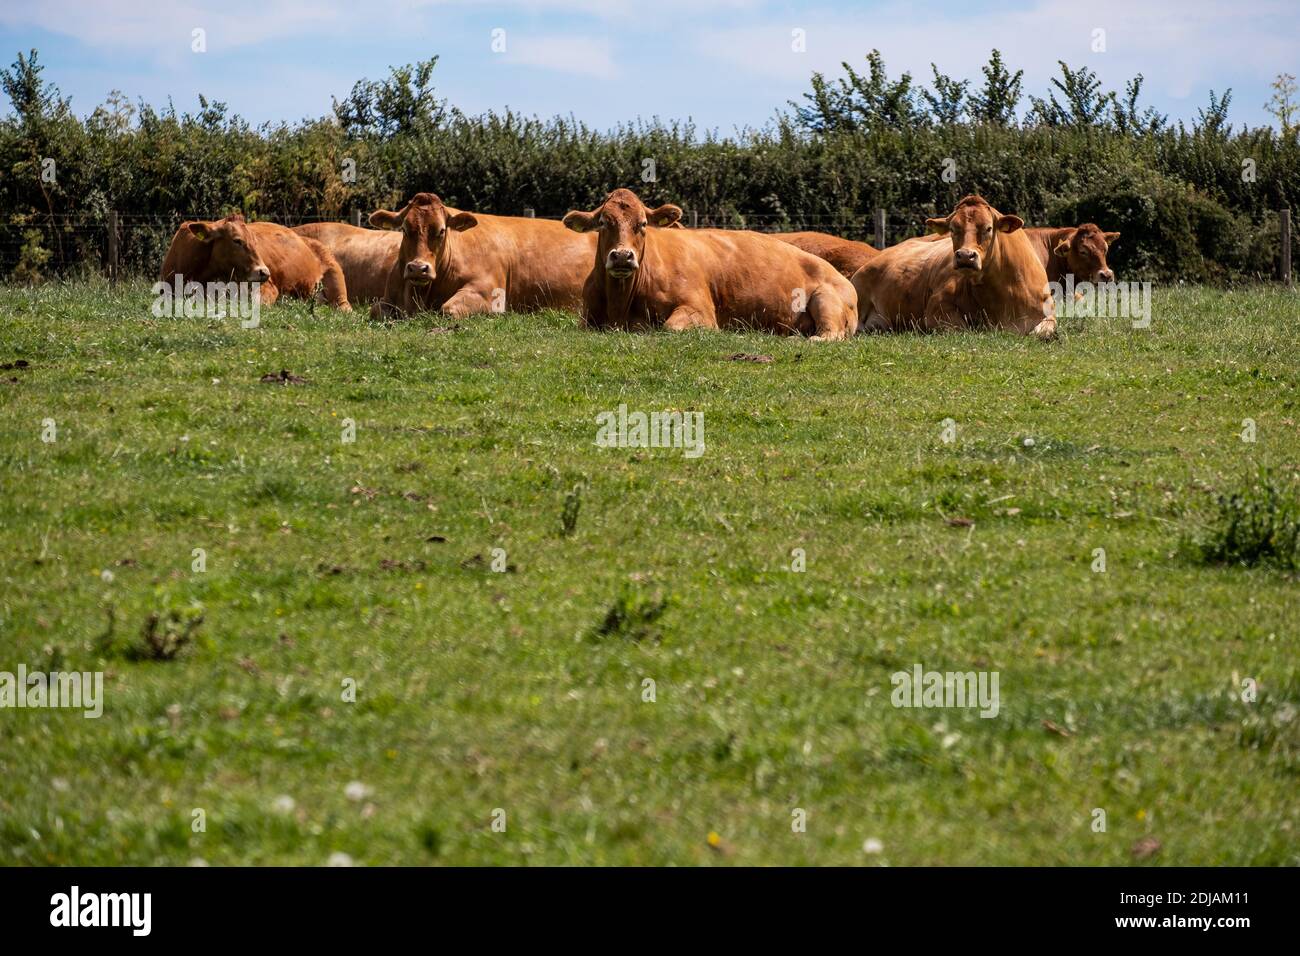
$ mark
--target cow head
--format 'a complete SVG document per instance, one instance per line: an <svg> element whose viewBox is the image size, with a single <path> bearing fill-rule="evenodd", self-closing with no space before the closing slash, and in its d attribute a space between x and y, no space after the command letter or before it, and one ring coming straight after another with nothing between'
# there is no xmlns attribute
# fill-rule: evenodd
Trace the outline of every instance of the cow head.
<svg viewBox="0 0 1300 956"><path fill-rule="evenodd" d="M186 223L186 227L192 236L206 246L209 252L208 273L213 276L234 278L238 281L260 282L269 280L271 273L260 257L253 235L242 215L235 214L216 221L194 221Z"/></svg>
<svg viewBox="0 0 1300 956"><path fill-rule="evenodd" d="M376 227L392 230L400 229L403 235L399 255L399 266L403 271L403 280L411 285L422 286L430 284L437 276L437 263L445 249L449 232L468 230L477 225L477 219L470 213L449 211L435 193L416 193L400 211L377 210L370 215L369 222Z"/></svg>
<svg viewBox="0 0 1300 956"><path fill-rule="evenodd" d="M580 233L594 231L598 232L597 249L597 264L607 275L617 279L625 279L634 276L644 261L647 226L669 228L681 218L683 212L678 206L666 204L652 210L647 208L635 194L627 189L620 188L612 192L600 207L591 212L571 211L562 220L567 228Z"/></svg>
<svg viewBox="0 0 1300 956"><path fill-rule="evenodd" d="M989 259L994 247L998 233L1011 233L1023 227L1023 220L1014 215L1002 215L979 196L967 196L960 201L948 217L927 220L927 225L934 234L950 234L954 251L954 269L968 270L978 273Z"/></svg>
<svg viewBox="0 0 1300 956"><path fill-rule="evenodd" d="M1066 262L1068 273L1072 274L1080 281L1089 281L1100 284L1113 282L1116 276L1107 264L1106 257L1109 245L1119 237L1119 232L1104 232L1095 224L1085 223L1059 237L1052 250L1052 254Z"/></svg>

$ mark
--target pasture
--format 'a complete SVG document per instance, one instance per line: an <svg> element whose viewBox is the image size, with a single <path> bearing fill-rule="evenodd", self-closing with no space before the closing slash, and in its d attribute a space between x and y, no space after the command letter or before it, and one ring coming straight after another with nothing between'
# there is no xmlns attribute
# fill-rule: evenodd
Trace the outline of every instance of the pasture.
<svg viewBox="0 0 1300 956"><path fill-rule="evenodd" d="M248 330L232 320L153 318L147 282L0 288L0 364L29 363L0 372L0 669L105 671L104 714L13 709L0 722L0 857L5 864L323 864L338 853L358 864L1300 864L1300 596L1294 574L1198 564L1179 543L1259 464L1293 478L1300 451L1300 299L1275 289L1157 288L1150 330L1119 320L1064 319L1055 343L1004 334L862 336L842 344L729 333L593 334L562 313L382 323L284 300ZM891 673L925 669L999 673L1000 713L892 707ZM597 447L595 417L618 408L703 412L705 451Z"/></svg>

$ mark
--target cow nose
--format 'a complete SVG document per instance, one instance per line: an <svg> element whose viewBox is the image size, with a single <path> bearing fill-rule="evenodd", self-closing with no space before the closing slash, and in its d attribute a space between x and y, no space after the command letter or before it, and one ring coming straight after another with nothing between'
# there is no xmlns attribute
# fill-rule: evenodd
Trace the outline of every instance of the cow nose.
<svg viewBox="0 0 1300 956"><path fill-rule="evenodd" d="M427 277L431 275L431 267L429 263L417 260L408 263L405 268L406 275L409 277Z"/></svg>
<svg viewBox="0 0 1300 956"><path fill-rule="evenodd" d="M1098 276L1102 283L1108 283L1113 282L1115 277L1113 271L1108 269L1099 271Z"/></svg>
<svg viewBox="0 0 1300 956"><path fill-rule="evenodd" d="M975 250L965 249L964 248L956 250L955 255L956 259L960 261L974 261L978 254Z"/></svg>
<svg viewBox="0 0 1300 956"><path fill-rule="evenodd" d="M264 265L260 265L253 271L257 281L266 281L270 279L271 274L269 268Z"/></svg>

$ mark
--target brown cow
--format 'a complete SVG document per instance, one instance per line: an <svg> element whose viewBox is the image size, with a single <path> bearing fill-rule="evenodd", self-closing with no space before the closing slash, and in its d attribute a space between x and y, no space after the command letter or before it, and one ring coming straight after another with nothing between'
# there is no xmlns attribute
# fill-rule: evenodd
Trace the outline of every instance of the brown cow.
<svg viewBox="0 0 1300 956"><path fill-rule="evenodd" d="M1066 274L1072 274L1077 282L1088 281L1099 285L1115 281L1115 275L1106 262L1108 247L1120 236L1119 232L1104 232L1095 224L1085 223L1075 227L1051 228L1031 228L1024 230L1046 271L1049 282L1064 283Z"/></svg>
<svg viewBox="0 0 1300 956"><path fill-rule="evenodd" d="M391 231L358 228L348 224L332 222L321 222L297 226L292 230L300 235L317 241L330 251L342 269L350 303L362 303L380 300L384 297L389 275L397 262L401 236Z"/></svg>
<svg viewBox="0 0 1300 956"><path fill-rule="evenodd" d="M281 294L306 299L314 298L317 285L323 283L326 302L342 310L350 311L343 273L331 253L317 241L298 235L286 227L270 222L247 223L242 215L236 214L216 221L185 221L178 229L167 252L161 272L162 281L170 283L178 273L185 282L243 281L260 283L260 303L266 305L273 304Z"/></svg>
<svg viewBox="0 0 1300 956"><path fill-rule="evenodd" d="M926 221L932 231L950 236L952 245L923 238L906 241L881 252L859 271L851 280L858 293L859 320L864 330L889 331L908 329L931 331L954 328L988 326L1030 333L1044 340L1056 334L1055 304L1049 291L1045 269L1036 256L1019 217L1000 213L979 196L966 196L948 217Z"/></svg>
<svg viewBox="0 0 1300 956"><path fill-rule="evenodd" d="M594 212L570 211L563 223L576 232L598 234L593 266L584 286L583 321L592 327L663 328L675 331L691 328L756 328L783 333L814 333L813 339L842 339L856 331L855 297L851 284L823 260L773 238L753 232L717 230L678 230L667 228L679 220L683 210L669 203L650 211L630 189L616 189Z"/></svg>
<svg viewBox="0 0 1300 956"><path fill-rule="evenodd" d="M773 237L781 240L825 260L835 267L844 277L849 278L872 258L879 254L879 250L865 243L841 238L833 235L812 231L773 233Z"/></svg>
<svg viewBox="0 0 1300 956"><path fill-rule="evenodd" d="M550 308L578 310L595 243L591 238L574 235L556 221L468 213L448 207L433 193L418 193L399 211L378 210L369 217L374 226L401 231L398 260L390 270L383 301L372 304L372 317L396 310L409 315L422 310L436 310L455 315Z"/></svg>

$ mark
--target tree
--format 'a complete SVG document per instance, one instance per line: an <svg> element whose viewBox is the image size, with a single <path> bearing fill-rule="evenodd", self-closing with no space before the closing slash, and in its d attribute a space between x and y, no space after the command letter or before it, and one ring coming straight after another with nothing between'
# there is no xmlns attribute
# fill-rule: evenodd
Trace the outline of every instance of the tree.
<svg viewBox="0 0 1300 956"><path fill-rule="evenodd" d="M1265 105L1265 109L1277 118L1283 134L1286 135L1295 129L1295 119L1297 107L1296 99L1298 90L1295 76L1288 73L1280 73L1271 85L1274 92L1269 102Z"/></svg>
<svg viewBox="0 0 1300 956"><path fill-rule="evenodd" d="M1126 85L1124 100L1112 95L1112 115L1115 128L1122 133L1155 133L1167 126L1167 116L1161 114L1149 107L1139 112L1137 103L1144 80L1143 74L1139 74Z"/></svg>
<svg viewBox="0 0 1300 956"><path fill-rule="evenodd" d="M390 78L382 81L357 81L345 101L333 100L334 115L348 136L354 137L375 134L385 137L429 131L438 127L446 116L446 101L436 99L431 80L438 56L431 59L400 67L390 68Z"/></svg>
<svg viewBox="0 0 1300 956"><path fill-rule="evenodd" d="M960 121L967 108L965 101L969 81L958 82L947 76L939 73L936 65L931 63L934 80L934 91L923 90L921 95L928 105L933 119L938 125L955 125Z"/></svg>
<svg viewBox="0 0 1300 956"><path fill-rule="evenodd" d="M60 119L70 115L69 100L61 97L57 88L45 82L41 75L44 67L38 63L38 52L34 48L26 58L21 52L9 69L0 70L0 85L12 104L21 125L28 127L41 124L46 120Z"/></svg>
<svg viewBox="0 0 1300 956"><path fill-rule="evenodd" d="M1102 124L1107 119L1108 109L1115 101L1114 93L1102 93L1101 83L1094 72L1085 66L1073 71L1064 61L1058 61L1062 76L1051 80L1052 84L1065 98L1064 105L1058 101L1055 93L1049 92L1048 100L1032 97L1031 121L1039 125L1084 127Z"/></svg>
<svg viewBox="0 0 1300 956"><path fill-rule="evenodd" d="M1016 117L1016 109L1022 96L1021 87L1023 69L1012 74L1006 69L999 50L993 48L989 63L981 68L985 78L983 89L970 97L968 111L975 122L1001 126L1014 124Z"/></svg>
<svg viewBox="0 0 1300 956"><path fill-rule="evenodd" d="M850 131L872 131L890 127L912 127L921 124L924 115L917 106L911 74L905 73L896 81L889 80L880 52L874 49L867 57L868 75L859 74L847 61L841 64L847 76L830 85L820 73L814 73L812 80L813 92L804 94L804 99L811 105L803 106L794 102L797 122L805 128L815 132Z"/></svg>
<svg viewBox="0 0 1300 956"><path fill-rule="evenodd" d="M1227 112L1232 96L1232 92L1230 88L1220 97L1216 98L1215 91L1211 89L1209 94L1210 98L1209 108L1198 110L1198 119L1194 127L1213 135L1229 136L1232 127L1227 123Z"/></svg>

